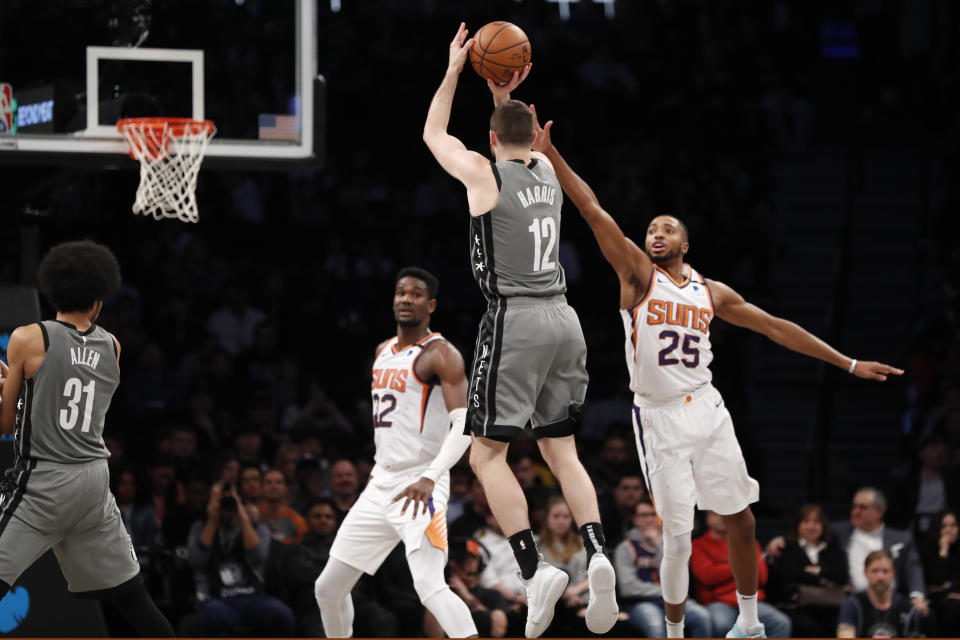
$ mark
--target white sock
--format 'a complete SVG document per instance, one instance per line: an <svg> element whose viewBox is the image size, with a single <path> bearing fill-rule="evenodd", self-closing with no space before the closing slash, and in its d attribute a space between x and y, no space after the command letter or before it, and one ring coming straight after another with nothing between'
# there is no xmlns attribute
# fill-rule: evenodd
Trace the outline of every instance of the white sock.
<svg viewBox="0 0 960 640"><path fill-rule="evenodd" d="M665 617L666 635L667 638L684 638L684 617L678 622L672 622Z"/></svg>
<svg viewBox="0 0 960 640"><path fill-rule="evenodd" d="M760 624L758 616L758 597L756 593L752 595L745 596L737 592L737 597L739 608L739 616L738 620L741 630L745 632Z"/></svg>

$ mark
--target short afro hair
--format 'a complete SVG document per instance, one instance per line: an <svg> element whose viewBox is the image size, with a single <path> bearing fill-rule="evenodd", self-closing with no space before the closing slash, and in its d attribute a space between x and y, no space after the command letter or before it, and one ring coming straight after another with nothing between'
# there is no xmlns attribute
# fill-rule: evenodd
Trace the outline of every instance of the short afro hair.
<svg viewBox="0 0 960 640"><path fill-rule="evenodd" d="M108 247L89 240L62 243L53 247L46 253L39 266L37 275L39 288L57 312L76 312L90 310L97 301L102 301L110 297L121 285L121 275L119 263Z"/></svg>
<svg viewBox="0 0 960 640"><path fill-rule="evenodd" d="M438 280L433 274L422 268L414 266L409 266L400 270L397 274L395 283L399 283L400 280L405 277L412 277L422 281L427 285L428 299L436 299L439 286Z"/></svg>

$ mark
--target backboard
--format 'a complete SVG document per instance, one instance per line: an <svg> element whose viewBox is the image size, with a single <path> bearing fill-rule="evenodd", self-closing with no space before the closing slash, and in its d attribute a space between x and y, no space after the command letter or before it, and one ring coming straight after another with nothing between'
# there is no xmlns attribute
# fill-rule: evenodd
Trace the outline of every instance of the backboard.
<svg viewBox="0 0 960 640"><path fill-rule="evenodd" d="M0 88L10 86L13 100L0 100L0 163L87 164L104 167L128 166L128 145L116 128L116 120L127 117L182 117L213 120L219 130L207 149L203 168L317 168L323 165L325 85L316 68L316 0L74 0L63 2L40 0L6 0L0 4ZM4 108L10 124L4 125Z"/></svg>

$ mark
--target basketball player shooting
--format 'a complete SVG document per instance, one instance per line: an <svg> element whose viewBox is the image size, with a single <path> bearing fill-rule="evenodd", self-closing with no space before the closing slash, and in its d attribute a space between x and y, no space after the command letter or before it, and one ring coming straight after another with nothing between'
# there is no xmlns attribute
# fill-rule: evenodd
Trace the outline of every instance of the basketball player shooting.
<svg viewBox="0 0 960 640"><path fill-rule="evenodd" d="M576 312L566 303L564 271L557 258L562 192L549 159L530 150L534 137L533 113L524 103L509 99L510 93L529 73L529 64L503 87L488 83L495 101L489 136L495 162L465 148L461 141L447 132L452 102L461 69L472 43L462 22L450 46L447 72L430 105L424 129L423 139L441 166L466 187L471 222L470 261L473 274L488 302L477 340L467 408L467 427L472 435L471 464L483 486L494 515L511 544L525 585L528 609L526 637L539 637L552 621L555 605L569 581L566 573L541 560L529 522L525 495L506 461L509 443L531 423L541 454L558 480L578 526L587 552L590 593L585 622L590 632L605 633L617 622L614 569L603 551L604 539L594 487L577 456L573 434L587 389L586 346Z"/></svg>
<svg viewBox="0 0 960 640"><path fill-rule="evenodd" d="M613 218L601 206L592 189L570 168L551 141L552 120L541 128L534 109L536 136L533 146L554 164L559 182L591 228L604 255L619 277L621 314L625 328L627 364L634 398L633 423L640 458L652 499L663 522L663 558L660 572L668 637L683 637L683 618L689 578L688 566L695 505L722 515L727 529L730 563L737 587L739 617L726 637L766 637L757 612L757 559L754 517L749 506L759 499L759 484L749 476L729 414L718 391L711 385L709 326L714 317L753 330L790 349L840 367L856 377L882 381L903 371L885 364L849 358L794 323L771 315L745 300L726 284L704 278L683 260L690 248L686 226L674 216L657 216L648 225L644 251L625 236Z"/></svg>
<svg viewBox="0 0 960 640"><path fill-rule="evenodd" d="M38 273L39 288L57 312L56 319L19 327L12 333L8 347L8 367L0 367L0 432L14 435L15 461L3 478L0 505L0 598L4 597L23 572L52 547L70 590L78 596L110 601L140 637L173 637L173 631L146 591L131 541L109 488L108 451L103 442L104 419L119 381L120 346L114 336L95 324L104 302L120 285L120 268L110 249L89 241L63 243L50 249L41 262Z"/></svg>
<svg viewBox="0 0 960 640"><path fill-rule="evenodd" d="M376 463L367 485L343 521L332 546L328 562L315 583L315 593L327 637L351 637L354 612L350 592L363 572L373 575L396 545L403 541L414 585L420 601L435 617L448 637L474 637L478 634L468 607L449 587L444 579L447 549L446 506L450 490L449 471L470 445L470 438L463 434L467 386L463 358L454 346L429 328L431 316L436 307L437 279L424 269L409 266L398 273L392 307L397 325L397 335L381 343L376 350L371 382Z"/></svg>

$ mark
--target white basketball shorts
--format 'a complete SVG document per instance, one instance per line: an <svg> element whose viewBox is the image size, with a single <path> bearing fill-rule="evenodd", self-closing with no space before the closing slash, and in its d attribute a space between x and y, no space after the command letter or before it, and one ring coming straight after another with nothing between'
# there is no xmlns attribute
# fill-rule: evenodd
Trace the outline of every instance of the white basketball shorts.
<svg viewBox="0 0 960 640"><path fill-rule="evenodd" d="M713 386L708 384L695 392L669 403L652 404L635 395L633 411L633 425L645 479L656 509L662 521L664 534L676 536L693 531L695 506L724 515L738 513L759 499L759 485L748 473L740 447L735 435L732 420L721 395Z"/></svg>
<svg viewBox="0 0 960 640"><path fill-rule="evenodd" d="M420 504L416 518L412 517L413 505L409 505L404 515L400 513L404 500L392 502L393 498L419 477L419 473L402 478L389 485L376 485L372 478L346 516L338 531L330 552L331 556L368 574L374 574L399 541L404 543L407 558L426 541L447 553L446 507L449 495L449 475L445 474L437 481L426 514Z"/></svg>

